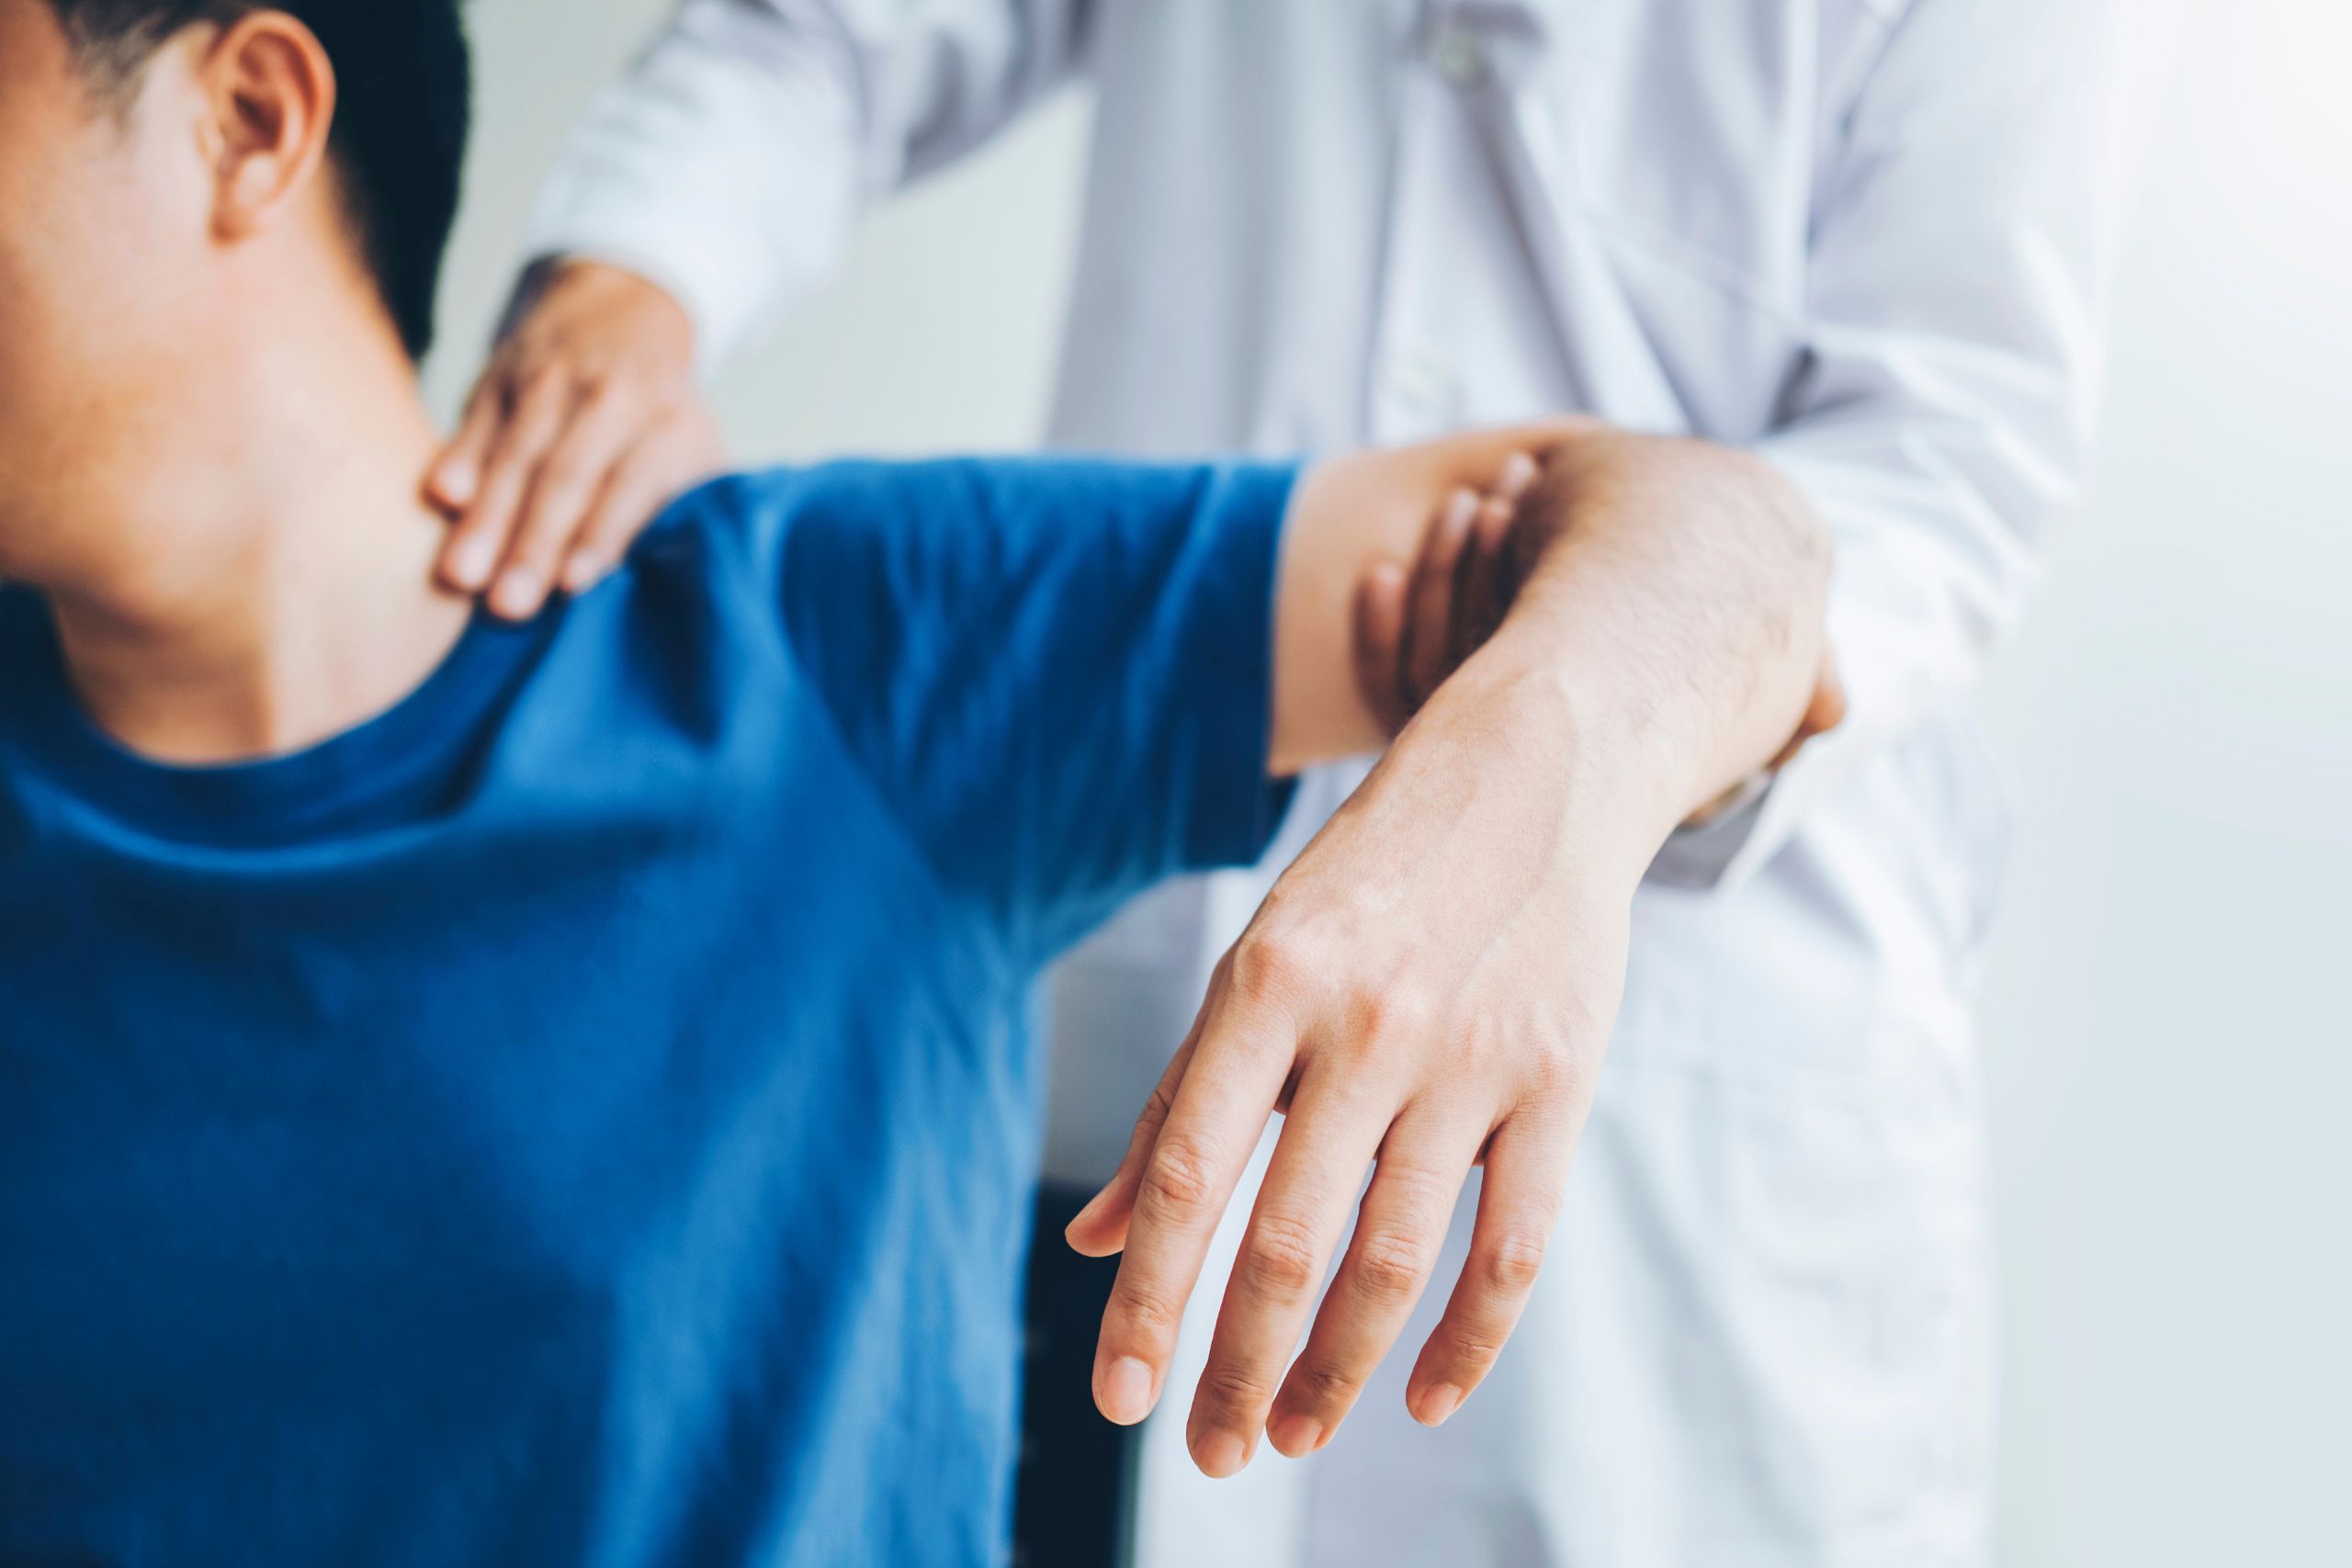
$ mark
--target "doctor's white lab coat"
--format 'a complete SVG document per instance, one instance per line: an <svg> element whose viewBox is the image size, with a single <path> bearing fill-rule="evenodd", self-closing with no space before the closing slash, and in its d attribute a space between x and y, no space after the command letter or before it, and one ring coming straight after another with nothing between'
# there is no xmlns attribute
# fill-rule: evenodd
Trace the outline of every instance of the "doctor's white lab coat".
<svg viewBox="0 0 2352 1568"><path fill-rule="evenodd" d="M1329 450L1566 411L1756 448L1800 480L1836 534L1832 628L1853 716L1735 817L1672 843L1637 901L1626 997L1551 1262L1500 1368L1445 1431L1425 1433L1404 1413L1402 1381L1459 1265L1476 1180L1420 1317L1332 1447L1301 1464L1265 1455L1237 1482L1205 1482L1183 1455L1181 1410L1204 1356L1217 1291L1196 1302L1164 1419L1147 1428L1134 1551L1141 1567L1756 1568L1983 1563L1987 1550L1994 1321L1968 990L2002 852L1999 793L1956 705L2031 585L2040 534L2082 473L2098 381L2102 299L2123 215L2127 168L2171 18L2162 0L693 0L580 130L537 213L534 248L621 261L684 300L716 358L827 273L865 207L969 149L1073 78L1095 85L1094 152L1053 440L1135 452ZM1053 1168L1099 1180L1270 872L1183 886L1132 912L1069 964L1057 986ZM1250 1203L1242 1194L1205 1279L1219 1281Z"/></svg>

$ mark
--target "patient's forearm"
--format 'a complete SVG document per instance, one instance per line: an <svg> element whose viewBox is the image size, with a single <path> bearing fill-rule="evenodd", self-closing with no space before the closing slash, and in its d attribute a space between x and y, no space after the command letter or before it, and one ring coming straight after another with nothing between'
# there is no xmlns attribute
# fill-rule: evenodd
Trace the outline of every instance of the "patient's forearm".
<svg viewBox="0 0 2352 1568"><path fill-rule="evenodd" d="M1463 1173L1486 1162L1466 1260L1407 1384L1408 1405L1422 1422L1443 1423L1481 1383L1527 1303L1597 1084L1625 971L1634 895L1649 861L1681 818L1779 750L1796 728L1819 668L1827 547L1805 507L1768 468L1730 452L1580 426L1499 434L1331 463L1307 476L1293 505L1277 633L1275 757L1284 766L1376 743L1380 728L1352 676L1351 588L1375 558L1407 558L1448 489L1486 485L1512 451L1555 448L1515 526L1519 591L1498 632L1431 694L1369 777L1284 874L1216 971L1197 1024L1142 1115L1119 1174L1070 1226L1072 1243L1097 1255L1125 1248L1097 1351L1095 1395L1114 1420L1139 1420L1159 1397L1182 1314L1224 1209L1273 1110L1288 1116L1236 1262L1187 1427L1192 1453L1212 1475L1239 1468L1269 1426L1294 1458L1324 1444L1345 1418L1435 1270ZM1358 1219L1329 1292L1320 1290L1353 1208Z"/></svg>

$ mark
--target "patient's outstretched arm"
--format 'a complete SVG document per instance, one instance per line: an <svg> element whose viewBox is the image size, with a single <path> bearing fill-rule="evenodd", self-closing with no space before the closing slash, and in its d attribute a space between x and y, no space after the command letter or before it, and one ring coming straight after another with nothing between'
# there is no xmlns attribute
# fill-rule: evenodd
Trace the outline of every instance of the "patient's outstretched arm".
<svg viewBox="0 0 2352 1568"><path fill-rule="evenodd" d="M1288 1117L1242 1247L1189 1421L1191 1451L1212 1475L1246 1464L1262 1433L1293 1456L1329 1441L1427 1284L1460 1187L1476 1163L1487 1164L1468 1264L1408 1385L1413 1414L1441 1423L1489 1371L1525 1303L1558 1209L1621 994L1631 898L1646 865L1676 825L1773 757L1797 731L1824 665L1825 534L1794 491L1759 461L1722 448L1574 423L1499 432L1330 462L1309 472L1295 498L1279 591L1273 749L1278 769L1372 748L1394 719L1360 675L1360 586L1412 557L1427 519L1454 488L1487 484L1516 450L1543 453L1511 529L1517 594L1492 637L1427 699L1367 782L1284 876L1217 971L1196 1023L1142 1114L1121 1170L1069 1229L1071 1244L1092 1254L1125 1250L1095 1362L1095 1397L1111 1419L1138 1421L1159 1398L1180 1320L1217 1222L1272 1112ZM1322 1284L1352 1210L1357 1227L1328 1297Z"/></svg>

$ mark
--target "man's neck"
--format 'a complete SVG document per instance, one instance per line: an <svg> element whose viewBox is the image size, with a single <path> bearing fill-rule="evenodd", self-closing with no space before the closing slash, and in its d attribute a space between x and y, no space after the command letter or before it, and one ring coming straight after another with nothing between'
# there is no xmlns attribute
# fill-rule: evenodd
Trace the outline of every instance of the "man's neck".
<svg viewBox="0 0 2352 1568"><path fill-rule="evenodd" d="M300 372L258 378L267 390L250 400L212 460L130 491L158 498L136 509L153 514L107 520L119 547L104 570L49 589L71 678L88 716L126 748L161 761L196 766L280 755L326 739L396 705L447 655L471 615L471 604L435 587L432 568L445 529L419 495L436 437L402 364L388 369L361 357L304 388Z"/></svg>

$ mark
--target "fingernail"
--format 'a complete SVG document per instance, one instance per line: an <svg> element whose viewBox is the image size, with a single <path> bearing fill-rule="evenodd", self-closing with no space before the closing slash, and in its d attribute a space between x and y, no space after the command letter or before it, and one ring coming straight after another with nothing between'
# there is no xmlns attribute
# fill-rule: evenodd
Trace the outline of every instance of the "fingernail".
<svg viewBox="0 0 2352 1568"><path fill-rule="evenodd" d="M1212 1478L1222 1479L1237 1473L1244 1465L1243 1444L1238 1438L1228 1432L1212 1431L1201 1439L1194 1452L1196 1462L1202 1471Z"/></svg>
<svg viewBox="0 0 2352 1568"><path fill-rule="evenodd" d="M1450 527L1466 527L1474 517L1480 504L1479 497L1474 492L1467 490L1461 490L1454 492L1449 502L1445 520Z"/></svg>
<svg viewBox="0 0 2352 1568"><path fill-rule="evenodd" d="M495 564L494 545L486 536L470 536L459 542L448 558L448 570L454 580L469 590L478 590L485 583Z"/></svg>
<svg viewBox="0 0 2352 1568"><path fill-rule="evenodd" d="M571 558L565 568L563 581L567 592L576 593L589 587L602 575L602 562L593 554L582 552Z"/></svg>
<svg viewBox="0 0 2352 1568"><path fill-rule="evenodd" d="M473 498L479 480L478 473L470 464L454 463L437 470L434 478L434 489L444 500L459 506L469 504Z"/></svg>
<svg viewBox="0 0 2352 1568"><path fill-rule="evenodd" d="M1122 1357L1114 1360L1102 1376L1101 1407L1107 1419L1122 1425L1132 1425L1142 1420L1149 1412L1152 1401L1152 1374L1149 1366L1135 1357Z"/></svg>
<svg viewBox="0 0 2352 1568"><path fill-rule="evenodd" d="M1295 1413L1282 1416L1269 1429L1269 1437L1277 1450L1291 1458L1304 1457L1319 1447L1324 1436L1320 1422L1306 1415Z"/></svg>
<svg viewBox="0 0 2352 1568"><path fill-rule="evenodd" d="M1423 1393L1415 1410L1416 1418L1426 1426L1433 1427L1442 1425L1459 1407L1465 1396L1459 1385L1442 1383L1432 1387Z"/></svg>
<svg viewBox="0 0 2352 1568"><path fill-rule="evenodd" d="M518 618L534 614L544 597L544 590L538 573L527 568L510 569L500 580L492 597L493 607L502 615Z"/></svg>
<svg viewBox="0 0 2352 1568"><path fill-rule="evenodd" d="M1501 488L1508 493L1514 493L1523 490L1533 481L1538 472L1538 467L1533 458L1526 453L1514 453L1505 462L1501 480Z"/></svg>

